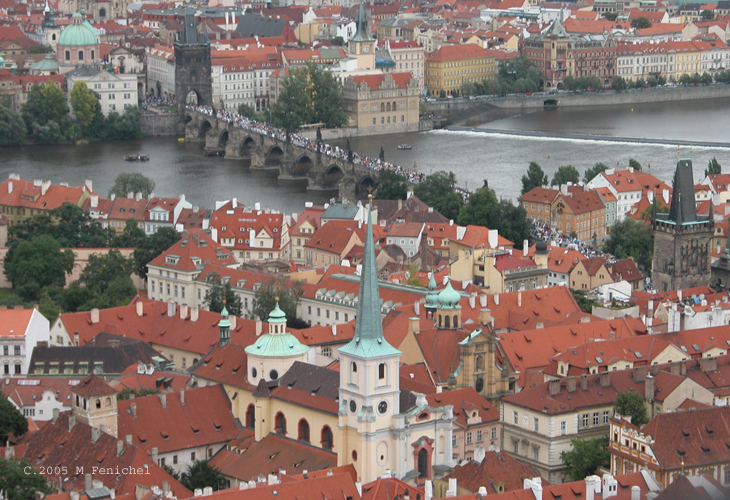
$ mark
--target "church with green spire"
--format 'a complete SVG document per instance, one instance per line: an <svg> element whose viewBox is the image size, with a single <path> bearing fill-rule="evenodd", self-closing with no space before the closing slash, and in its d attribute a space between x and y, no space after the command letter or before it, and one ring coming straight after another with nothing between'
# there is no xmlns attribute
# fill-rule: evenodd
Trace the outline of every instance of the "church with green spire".
<svg viewBox="0 0 730 500"><path fill-rule="evenodd" d="M375 54L376 42L374 38L370 35L368 18L364 8L364 2L360 2L356 24L356 32L352 38L348 41L348 56L354 58L358 61L357 70L370 70L375 69Z"/></svg>

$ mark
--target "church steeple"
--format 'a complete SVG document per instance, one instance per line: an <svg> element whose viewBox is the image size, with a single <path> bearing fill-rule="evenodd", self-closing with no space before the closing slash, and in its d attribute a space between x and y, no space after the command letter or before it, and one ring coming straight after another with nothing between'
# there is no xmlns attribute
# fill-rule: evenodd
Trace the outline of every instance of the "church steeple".
<svg viewBox="0 0 730 500"><path fill-rule="evenodd" d="M359 9L356 24L356 32L354 36L349 41L362 42L368 42L373 41L369 34L367 18L364 8L364 1L360 1Z"/></svg>
<svg viewBox="0 0 730 500"><path fill-rule="evenodd" d="M226 303L224 299L223 308L221 314L221 319L218 325L220 330L219 339L219 345L222 346L226 345L230 340L230 330L231 324L228 318L229 314L226 307Z"/></svg>
<svg viewBox="0 0 730 500"><path fill-rule="evenodd" d="M371 200L368 204L368 217L359 290L355 330L353 339L347 344L338 350L343 353L364 358L396 354L401 354L398 350L391 346L383 337L381 309L373 240L372 221L372 213Z"/></svg>

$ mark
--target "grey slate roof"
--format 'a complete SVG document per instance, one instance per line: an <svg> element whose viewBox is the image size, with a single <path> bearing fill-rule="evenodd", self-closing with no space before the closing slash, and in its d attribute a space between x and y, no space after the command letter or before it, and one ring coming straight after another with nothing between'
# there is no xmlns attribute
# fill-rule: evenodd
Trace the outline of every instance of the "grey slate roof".
<svg viewBox="0 0 730 500"><path fill-rule="evenodd" d="M326 208L320 218L322 219L353 220L357 214L358 210L358 206L354 204L333 204Z"/></svg>
<svg viewBox="0 0 730 500"><path fill-rule="evenodd" d="M264 37L269 37L282 36L285 25L289 22L285 19L268 18L256 13L248 13L241 17L236 28L236 32L240 34L242 38L251 38L255 36Z"/></svg>
<svg viewBox="0 0 730 500"><path fill-rule="evenodd" d="M199 34L196 27L195 16L193 12L186 12L184 24L183 28L180 34L179 43L186 45L193 45L209 43L207 33Z"/></svg>

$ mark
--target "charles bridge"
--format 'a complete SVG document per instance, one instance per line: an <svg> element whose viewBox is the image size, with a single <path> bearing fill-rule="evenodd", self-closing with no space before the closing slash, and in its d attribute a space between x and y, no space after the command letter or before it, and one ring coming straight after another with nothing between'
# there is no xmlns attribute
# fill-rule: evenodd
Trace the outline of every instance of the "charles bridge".
<svg viewBox="0 0 730 500"><path fill-rule="evenodd" d="M307 190L338 190L340 195L345 198L364 198L367 194L367 189L374 184L378 172L365 165L351 162L344 158L329 155L323 150L318 151L315 147L308 147L271 136L261 131L247 129L235 124L201 112L189 109L185 111L185 142L205 142L205 151L225 151L225 159L249 159L251 169L278 170L280 179L308 179Z"/></svg>

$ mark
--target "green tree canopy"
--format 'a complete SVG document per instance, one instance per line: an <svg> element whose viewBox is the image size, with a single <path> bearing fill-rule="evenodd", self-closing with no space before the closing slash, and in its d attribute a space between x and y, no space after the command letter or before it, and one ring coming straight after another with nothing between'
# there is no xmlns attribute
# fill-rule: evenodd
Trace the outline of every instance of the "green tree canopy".
<svg viewBox="0 0 730 500"><path fill-rule="evenodd" d="M137 193L141 193L143 198L148 198L154 191L156 184L153 180L140 173L120 173L117 177L112 188L110 189L109 196L113 194L118 197L127 197L129 193L133 193L133 197Z"/></svg>
<svg viewBox="0 0 730 500"><path fill-rule="evenodd" d="M25 122L20 114L12 110L8 107L0 106L0 146L16 145L22 143L25 137L26 131L26 127Z"/></svg>
<svg viewBox="0 0 730 500"><path fill-rule="evenodd" d="M18 438L24 435L28 429L28 422L21 412L8 400L4 393L0 392L0 442L4 445L7 441L10 434Z"/></svg>
<svg viewBox="0 0 730 500"><path fill-rule="evenodd" d="M299 322L296 315L297 304L303 292L300 282L294 281L292 282L283 277L280 278L271 278L258 289L255 293L252 306L251 316L262 321L266 321L270 312L275 308L276 302L276 297L279 297L279 308L287 315L287 325L291 327Z"/></svg>
<svg viewBox="0 0 730 500"><path fill-rule="evenodd" d="M181 474L180 479L181 484L193 492L196 489L202 489L206 487L211 487L215 491L226 488L226 479L220 471L209 465L207 460L197 460L188 466L187 471Z"/></svg>
<svg viewBox="0 0 730 500"><path fill-rule="evenodd" d="M405 200L407 197L407 185L406 178L390 170L383 170L377 178L375 182L375 191L374 198L382 200Z"/></svg>
<svg viewBox="0 0 730 500"><path fill-rule="evenodd" d="M614 412L623 416L630 416L632 424L638 427L641 427L649 422L646 406L643 396L636 392L619 392L614 405Z"/></svg>
<svg viewBox="0 0 730 500"><path fill-rule="evenodd" d="M78 279L77 284L89 288L93 298L88 304L82 305L79 309L90 309L94 307L103 308L114 307L127 304L136 295L137 291L130 277L134 266L132 261L126 258L116 249L111 249L107 253L98 255L93 254L89 256L88 262Z"/></svg>
<svg viewBox="0 0 730 500"><path fill-rule="evenodd" d="M79 207L66 201L61 206L46 213L36 214L10 227L9 232L9 240L11 244L21 240L29 240L36 236L43 235L50 235L63 247L71 248L88 247L98 248L107 246L111 237L111 231L103 228L99 222L92 219L89 214Z"/></svg>
<svg viewBox="0 0 730 500"><path fill-rule="evenodd" d="M570 290L580 309L584 312L591 314L593 306L599 306L600 302L597 300L588 298L587 294L585 290L575 289L570 288Z"/></svg>
<svg viewBox="0 0 730 500"><path fill-rule="evenodd" d="M641 29L650 28L652 25L648 18L642 16L636 18L631 21L631 27L637 29Z"/></svg>
<svg viewBox="0 0 730 500"><path fill-rule="evenodd" d="M99 103L96 94L89 89L84 81L78 81L75 82L70 93L70 101L73 111L76 125L81 133L85 136L91 135L89 130L94 120Z"/></svg>
<svg viewBox="0 0 730 500"><path fill-rule="evenodd" d="M161 390L154 388L150 388L130 389L129 387L125 387L124 389L117 393L117 400L126 400L130 399L131 394L136 398L152 395L159 394Z"/></svg>
<svg viewBox="0 0 730 500"><path fill-rule="evenodd" d="M222 284L220 276L214 273L212 276L207 276L206 280L211 284L205 294L204 301L210 311L216 312L220 313L223 309L224 303L224 299L226 303L225 306L230 315L242 317L242 306L240 298L232 289L229 283Z"/></svg>
<svg viewBox="0 0 730 500"><path fill-rule="evenodd" d="M523 175L522 180L522 190L521 194L525 194L536 187L548 185L548 177L544 172L538 163L533 161L529 163L527 174Z"/></svg>
<svg viewBox="0 0 730 500"><path fill-rule="evenodd" d="M701 11L700 18L702 20L710 20L714 19L715 15L714 11L708 9Z"/></svg>
<svg viewBox="0 0 730 500"><path fill-rule="evenodd" d="M636 171L642 171L642 167L640 163L636 160L632 158L630 159L629 160L629 167L633 168Z"/></svg>
<svg viewBox="0 0 730 500"><path fill-rule="evenodd" d="M591 181L601 173L609 168L603 163L599 162L593 165L594 166L587 169L584 174L584 182L587 183Z"/></svg>
<svg viewBox="0 0 730 500"><path fill-rule="evenodd" d="M171 228L159 228L156 232L149 236L134 250L133 257L136 274L146 280L147 272L147 264L172 246L180 240L181 234Z"/></svg>
<svg viewBox="0 0 730 500"><path fill-rule="evenodd" d="M240 103L238 107L238 114L239 114L248 118L254 118L256 112L254 108L244 103Z"/></svg>
<svg viewBox="0 0 730 500"><path fill-rule="evenodd" d="M578 171L574 166L570 165L565 165L559 167L551 182L551 186L560 186L569 182L576 184L580 182L580 175Z"/></svg>
<svg viewBox="0 0 730 500"><path fill-rule="evenodd" d="M628 217L622 221L618 221L612 226L608 240L604 243L603 250L619 259L631 257L638 263L646 261L653 251L653 235L650 226Z"/></svg>
<svg viewBox="0 0 730 500"><path fill-rule="evenodd" d="M53 49L50 44L46 44L44 45L38 45L30 47L29 51L29 54L37 54L52 53Z"/></svg>
<svg viewBox="0 0 730 500"><path fill-rule="evenodd" d="M458 217L458 223L463 226L470 225L476 225L498 230L500 235L514 242L516 248L522 248L524 240L529 239L530 231L530 223L528 219L526 210L520 205L514 206L510 200L499 200L493 190L485 186L471 194L466 205L461 210Z"/></svg>
<svg viewBox="0 0 730 500"><path fill-rule="evenodd" d="M605 12L603 15L604 18L609 20L610 21L614 21L617 19L618 13L614 12Z"/></svg>
<svg viewBox="0 0 730 500"><path fill-rule="evenodd" d="M612 81L611 85L614 91L620 92L624 90L628 87L626 80L622 77L621 76L617 76L612 79Z"/></svg>
<svg viewBox="0 0 730 500"><path fill-rule="evenodd" d="M586 477L594 474L600 466L608 467L611 454L607 449L608 443L608 436L585 440L586 441L576 438L571 440L573 449L569 451L565 451L561 453L562 459L566 466L566 472L573 481L581 481Z"/></svg>
<svg viewBox="0 0 730 500"><path fill-rule="evenodd" d="M344 46L345 44L345 42L342 36L336 36L330 40L331 44L337 46Z"/></svg>
<svg viewBox="0 0 730 500"><path fill-rule="evenodd" d="M36 490L48 495L54 492L45 477L32 467L28 459L23 458L19 460L0 458L0 478L2 478L2 486L1 488L6 495L8 500L34 500Z"/></svg>
<svg viewBox="0 0 730 500"><path fill-rule="evenodd" d="M721 174L722 170L722 168L720 164L714 156L711 160L709 160L707 169L705 171L705 176L710 175L712 175Z"/></svg>
<svg viewBox="0 0 730 500"><path fill-rule="evenodd" d="M27 241L22 241L10 248L5 258L4 265L6 276L18 293L27 300L36 300L41 288L52 285L63 287L66 279L66 275L72 272L74 260L74 253L69 249L61 251L61 245L49 235L41 235Z"/></svg>
<svg viewBox="0 0 730 500"><path fill-rule="evenodd" d="M34 84L29 92L27 100L22 109L22 113L26 124L35 123L42 126L54 121L59 126L65 126L69 120L69 112L66 99L62 90L51 83L41 86L38 84Z"/></svg>
<svg viewBox="0 0 730 500"><path fill-rule="evenodd" d="M650 204L641 214L641 219L644 221L651 221L653 217L654 205ZM669 205L664 204L661 198L656 198L656 213L668 213L670 209Z"/></svg>
<svg viewBox="0 0 730 500"><path fill-rule="evenodd" d="M456 175L452 172L440 171L427 176L424 181L416 185L414 189L414 195L449 219L456 220L463 205L463 200L462 196L454 191L456 183Z"/></svg>

